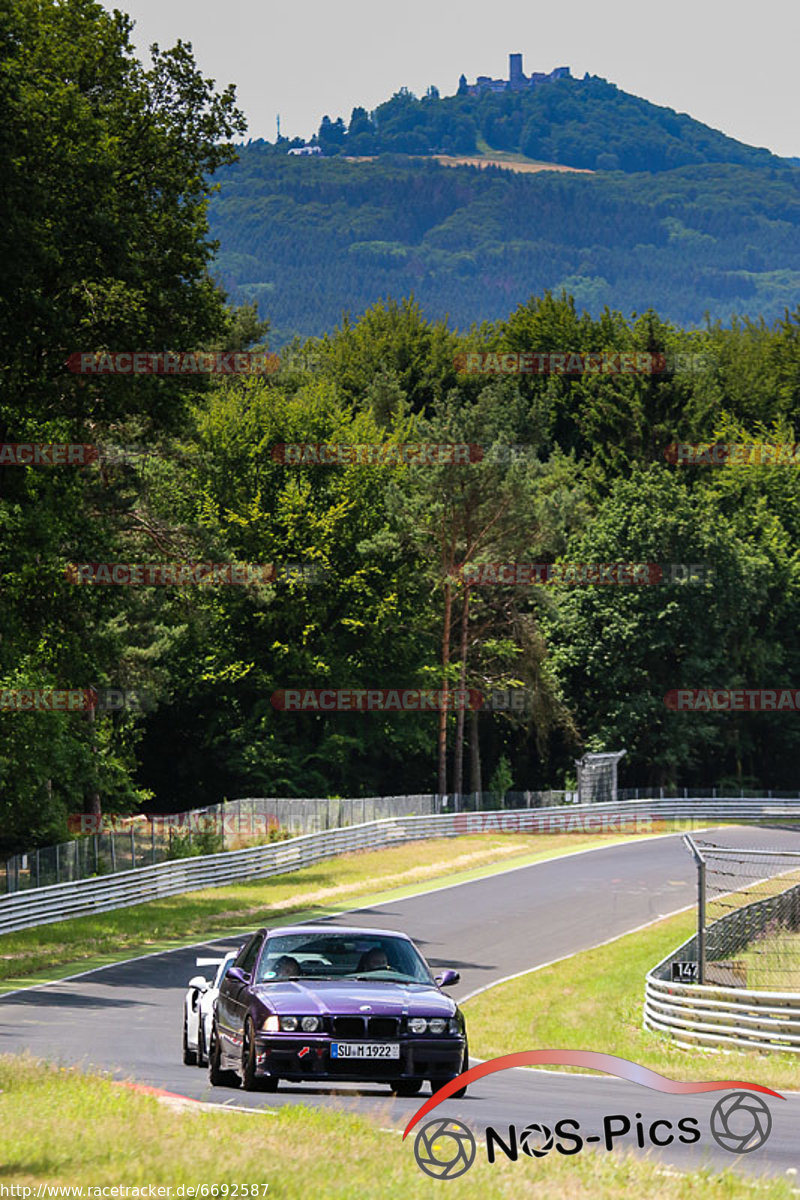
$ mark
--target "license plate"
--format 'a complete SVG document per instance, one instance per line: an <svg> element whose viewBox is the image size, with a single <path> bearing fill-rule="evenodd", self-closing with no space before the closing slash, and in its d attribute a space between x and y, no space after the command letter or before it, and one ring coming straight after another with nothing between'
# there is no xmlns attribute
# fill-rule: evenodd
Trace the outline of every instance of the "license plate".
<svg viewBox="0 0 800 1200"><path fill-rule="evenodd" d="M331 1043L331 1058L338 1059L399 1059L399 1043Z"/></svg>

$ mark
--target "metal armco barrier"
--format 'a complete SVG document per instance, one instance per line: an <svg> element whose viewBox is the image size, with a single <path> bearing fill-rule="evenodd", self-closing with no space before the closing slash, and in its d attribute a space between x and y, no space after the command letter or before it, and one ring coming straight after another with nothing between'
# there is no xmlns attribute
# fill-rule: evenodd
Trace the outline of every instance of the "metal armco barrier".
<svg viewBox="0 0 800 1200"><path fill-rule="evenodd" d="M791 1052L800 1054L800 994L750 990L721 986L675 983L656 978L651 971L645 979L644 1027L670 1036L679 1044L690 1047L702 1046ZM677 954L688 950L688 943Z"/></svg>
<svg viewBox="0 0 800 1200"><path fill-rule="evenodd" d="M472 812L394 818L300 836L287 841L206 856L171 861L99 877L37 888L0 897L0 934L138 904L177 894L290 872L327 858L356 851L376 849L406 841L484 832L596 833L644 831L660 819L682 819L714 822L800 816L800 797L786 800L740 798L640 800L525 809Z"/></svg>
<svg viewBox="0 0 800 1200"><path fill-rule="evenodd" d="M680 961L697 961L701 951L695 934L653 968L646 976L643 1024L645 1028L667 1035L683 1046L731 1047L800 1053L800 993L747 989L733 986L673 982L670 977L672 963ZM741 950L766 923L781 901L789 898L795 905L800 895L800 886L794 885L784 892L739 908L708 926L707 937L714 936L715 958Z"/></svg>

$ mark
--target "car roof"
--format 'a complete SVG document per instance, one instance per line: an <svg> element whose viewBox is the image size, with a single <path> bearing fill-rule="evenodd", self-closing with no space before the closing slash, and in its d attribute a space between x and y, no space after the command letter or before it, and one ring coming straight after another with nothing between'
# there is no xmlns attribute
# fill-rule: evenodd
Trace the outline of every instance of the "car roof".
<svg viewBox="0 0 800 1200"><path fill-rule="evenodd" d="M382 928L369 928L352 926L307 924L306 925L281 926L268 931L268 935L301 934L326 935L361 936L372 936L376 937L385 936L398 938L411 941L407 934L399 931Z"/></svg>

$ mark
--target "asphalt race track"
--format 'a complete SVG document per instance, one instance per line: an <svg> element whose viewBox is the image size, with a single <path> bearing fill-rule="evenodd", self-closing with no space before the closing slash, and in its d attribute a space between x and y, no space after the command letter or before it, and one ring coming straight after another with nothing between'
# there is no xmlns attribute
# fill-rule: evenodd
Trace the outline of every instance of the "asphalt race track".
<svg viewBox="0 0 800 1200"><path fill-rule="evenodd" d="M461 972L461 982L451 993L458 999L508 976L592 946L695 902L695 867L678 834L581 853L331 918L334 923L396 928L413 937L433 967L453 966ZM238 938L151 956L95 971L69 981L13 993L0 1001L0 1051L25 1051L65 1064L80 1063L200 1100L259 1109L300 1102L361 1111L379 1119L381 1125L401 1129L430 1093L426 1086L418 1098L394 1098L385 1087L344 1085L335 1092L312 1085L281 1086L275 1095L209 1087L205 1070L183 1066L180 1057L182 998L198 954L241 944ZM435 1115L459 1117L474 1131L540 1122L550 1127L564 1117L579 1121L583 1136L602 1134L604 1115L627 1114L632 1124L639 1113L647 1126L658 1118L698 1117L702 1140L691 1146L675 1143L653 1153L684 1169L707 1163L778 1174L800 1166L800 1094L790 1094L785 1101L766 1097L774 1121L768 1142L753 1154L735 1155L719 1148L709 1134L709 1115L723 1093L676 1097L603 1075L580 1076L518 1069L499 1073L473 1084L466 1098L441 1104ZM702 834L722 844L800 849L800 831L726 828ZM726 1079L726 1057L699 1061L697 1080ZM519 1171L536 1170L536 1160L520 1154ZM615 1144L636 1150L631 1133ZM594 1049L589 1027L581 1048ZM528 1044L517 1050L548 1049Z"/></svg>

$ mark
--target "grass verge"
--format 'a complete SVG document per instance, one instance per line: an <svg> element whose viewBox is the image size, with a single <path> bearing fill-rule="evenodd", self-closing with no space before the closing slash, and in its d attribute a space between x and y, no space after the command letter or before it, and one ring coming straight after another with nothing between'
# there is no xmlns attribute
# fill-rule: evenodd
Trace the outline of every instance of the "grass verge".
<svg viewBox="0 0 800 1200"><path fill-rule="evenodd" d="M122 960L126 958L244 932L258 926L346 911L356 902L369 903L478 878L512 866L520 866L582 850L634 840L627 834L505 834L501 833L423 840L384 850L339 856L294 872L219 888L205 889L126 908L0 935L0 992Z"/></svg>
<svg viewBox="0 0 800 1200"><path fill-rule="evenodd" d="M36 1189L42 1184L84 1187L171 1187L174 1198L178 1188L221 1185L261 1185L255 1193L262 1200L300 1200L313 1195L332 1200L411 1200L431 1197L439 1186L454 1200L514 1200L518 1197L562 1197L566 1200L615 1200L624 1195L662 1200L722 1200L757 1197L767 1200L785 1200L797 1194L786 1180L756 1180L726 1172L681 1173L651 1161L594 1151L566 1159L562 1157L487 1164L481 1150L468 1173L443 1185L421 1173L414 1160L413 1133L405 1142L367 1119L339 1110L286 1106L274 1113L173 1109L153 1097L133 1093L101 1077L45 1065L30 1058L0 1057L0 1158L3 1184Z"/></svg>
<svg viewBox="0 0 800 1200"><path fill-rule="evenodd" d="M619 1055L673 1078L692 1081L719 1078L738 1078L780 1089L797 1090L800 1085L800 1061L796 1054L749 1051L724 1051L701 1048L683 1049L667 1038L641 1028L645 974L694 932L696 919L692 911L660 920L648 928L493 987L464 1003L473 1055L485 1059L525 1049L544 1048L584 1049Z"/></svg>
<svg viewBox="0 0 800 1200"><path fill-rule="evenodd" d="M784 991L800 991L800 932L784 929L767 933L752 942L747 949L737 954L737 960L743 964L748 987L765 990Z"/></svg>

